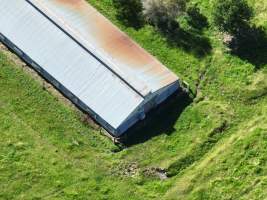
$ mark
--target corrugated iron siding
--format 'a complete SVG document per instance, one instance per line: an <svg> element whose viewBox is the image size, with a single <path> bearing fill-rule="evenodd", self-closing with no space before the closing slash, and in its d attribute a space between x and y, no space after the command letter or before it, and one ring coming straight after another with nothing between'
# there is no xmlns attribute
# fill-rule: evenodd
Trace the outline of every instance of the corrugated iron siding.
<svg viewBox="0 0 267 200"><path fill-rule="evenodd" d="M143 100L143 98L131 89L116 76L63 32L47 19L28 3L24 0L0 0L0 32L20 48L24 52L28 55L46 71L69 90L83 102L88 105L93 110L110 125L115 128L119 127L124 120L138 107Z"/></svg>

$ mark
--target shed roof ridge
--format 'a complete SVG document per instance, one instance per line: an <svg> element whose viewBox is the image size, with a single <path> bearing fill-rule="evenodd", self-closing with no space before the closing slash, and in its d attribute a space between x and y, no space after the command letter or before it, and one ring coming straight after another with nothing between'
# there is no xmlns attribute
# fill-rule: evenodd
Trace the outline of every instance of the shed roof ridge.
<svg viewBox="0 0 267 200"><path fill-rule="evenodd" d="M141 97L142 97L144 100L146 96L150 94L150 92L146 95L144 95L133 85L123 77L123 73L120 69L116 67L114 63L107 58L104 58L100 55L95 55L95 53L92 53L92 48L95 48L96 51L99 51L90 43L85 39L82 37L78 36L77 31L70 26L65 22L60 17L55 14L38 0L37 0L38 2L30 0L24 0L28 3L44 16L62 31L66 34L75 42L92 56L96 59L106 68L119 79L127 86ZM64 27L63 28L61 24L59 24L53 19L56 15L63 23ZM135 78L139 80L141 82L147 87L147 86L144 81L140 80L139 78L135 76ZM53 18L45 13L42 9L43 9L49 13ZM117 69L115 70L107 65L110 64ZM82 42L78 40L86 41L86 45L82 44ZM67 32L71 30L71 33ZM64 30L67 28L69 30ZM119 72L115 71L117 70L121 72ZM39 7L38 5L37 5L35 4L39 4ZM74 34L75 36L71 35ZM99 54L101 53L96 53Z"/></svg>

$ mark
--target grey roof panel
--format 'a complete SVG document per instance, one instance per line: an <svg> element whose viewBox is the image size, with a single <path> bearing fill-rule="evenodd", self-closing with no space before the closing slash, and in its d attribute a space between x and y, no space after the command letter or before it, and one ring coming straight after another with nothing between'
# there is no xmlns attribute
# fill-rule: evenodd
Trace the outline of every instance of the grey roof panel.
<svg viewBox="0 0 267 200"><path fill-rule="evenodd" d="M86 105L86 109L90 108L90 113L98 117L104 127L106 124L113 129L119 131L115 134L120 134L139 120L139 116L144 116L145 108L148 102L155 98L164 99L176 90L178 86L178 77L116 27L92 7L84 0L0 0L0 33L4 35L10 42L14 44L47 73L54 79L58 81L65 90L70 92L81 101L83 105ZM168 86L171 92L160 92L166 90Z"/></svg>
<svg viewBox="0 0 267 200"><path fill-rule="evenodd" d="M91 6L84 0L29 0L32 2L39 8L50 16L65 29L72 33L73 36L78 39L89 48L110 66L115 71L144 96L154 92L178 80L178 77L151 55L142 48L116 27L108 20Z"/></svg>
<svg viewBox="0 0 267 200"><path fill-rule="evenodd" d="M120 79L116 76L69 37L48 20L29 4L24 0L0 0L0 12L2 17L0 17L0 32L8 38L33 59L37 63L41 66L52 76L92 109L109 124L116 129L143 100L143 98L130 88Z"/></svg>

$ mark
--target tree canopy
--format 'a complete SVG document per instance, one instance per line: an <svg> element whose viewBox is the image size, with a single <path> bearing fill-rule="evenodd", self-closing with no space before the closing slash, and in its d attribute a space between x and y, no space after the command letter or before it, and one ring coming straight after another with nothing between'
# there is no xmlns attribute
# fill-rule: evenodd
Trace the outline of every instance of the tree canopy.
<svg viewBox="0 0 267 200"><path fill-rule="evenodd" d="M239 34L242 30L245 26L246 27L253 14L252 9L250 8L245 0L217 0L215 2L214 1L212 17L213 15L213 21L214 25L218 27L220 31L227 32L231 34Z"/></svg>

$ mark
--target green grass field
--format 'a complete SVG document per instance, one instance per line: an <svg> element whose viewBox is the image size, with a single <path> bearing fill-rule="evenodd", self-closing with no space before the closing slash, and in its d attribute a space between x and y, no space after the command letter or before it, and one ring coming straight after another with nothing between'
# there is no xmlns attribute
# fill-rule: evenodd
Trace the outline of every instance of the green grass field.
<svg viewBox="0 0 267 200"><path fill-rule="evenodd" d="M136 136L128 146L121 151L108 139L92 128L82 122L80 113L66 104L59 98L43 88L41 83L37 81L28 73L5 51L0 50L0 199L105 199L109 200L130 199L136 200L159 199L263 199L267 197L267 63L243 59L229 54L222 41L222 36L210 26L201 31L191 29L187 24L183 24L183 28L194 33L185 43L173 44L148 25L136 30L123 25L115 18L116 12L110 0L87 0L96 8L189 84L197 96L191 104L186 107L185 99L178 99L162 113L156 113L149 127L136 131ZM254 7L256 15L252 22L259 26L263 26L267 31L266 0L257 1L251 0L248 2ZM208 0L194 0L210 21L209 15L211 8ZM154 168L165 168L169 176L167 180L160 180ZM267 51L262 51L262 56L267 56Z"/></svg>

